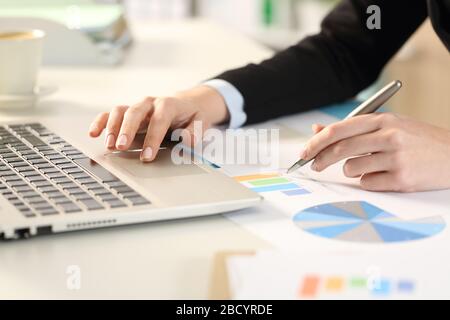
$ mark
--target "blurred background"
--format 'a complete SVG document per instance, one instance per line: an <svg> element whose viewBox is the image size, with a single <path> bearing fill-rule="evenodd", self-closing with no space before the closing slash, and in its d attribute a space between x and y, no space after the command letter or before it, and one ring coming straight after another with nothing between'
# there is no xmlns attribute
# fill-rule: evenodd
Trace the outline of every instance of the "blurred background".
<svg viewBox="0 0 450 320"><path fill-rule="evenodd" d="M188 19L206 19L247 36L275 51L281 50L294 43L306 35L316 33L320 28L320 20L340 1L336 0L96 0L0 0L0 18L13 18L18 16L37 17L56 21L72 29L78 29L86 34L104 51L111 51L111 61L116 62L114 55L121 50L125 50L133 42L133 36L127 25L137 21L164 21ZM393 99L390 106L393 111L409 115L450 129L450 55L434 33L428 20L389 64L382 77L381 82L396 79L402 80L405 84L402 94Z"/></svg>

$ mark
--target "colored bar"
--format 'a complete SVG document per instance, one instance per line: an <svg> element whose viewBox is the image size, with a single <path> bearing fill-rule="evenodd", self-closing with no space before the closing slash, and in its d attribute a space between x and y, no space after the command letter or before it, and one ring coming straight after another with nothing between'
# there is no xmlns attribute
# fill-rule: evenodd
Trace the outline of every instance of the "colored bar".
<svg viewBox="0 0 450 320"><path fill-rule="evenodd" d="M326 290L330 291L334 291L334 292L343 290L344 284L344 279L340 277L329 277L326 281L325 286Z"/></svg>
<svg viewBox="0 0 450 320"><path fill-rule="evenodd" d="M287 184L283 184L266 186L254 188L250 188L255 192L260 193L266 192L279 191L293 189L298 189L299 187L297 184L293 183L289 183Z"/></svg>
<svg viewBox="0 0 450 320"><path fill-rule="evenodd" d="M319 285L319 281L320 281L319 277L315 276L306 276L303 281L303 284L300 290L300 297L312 298L316 296Z"/></svg>
<svg viewBox="0 0 450 320"><path fill-rule="evenodd" d="M367 288L367 280L368 279L364 278L355 277L350 279L350 287L355 288Z"/></svg>
<svg viewBox="0 0 450 320"><path fill-rule="evenodd" d="M402 280L398 282L398 291L402 292L403 293L412 293L414 290L415 286L413 282L411 281L406 280Z"/></svg>
<svg viewBox="0 0 450 320"><path fill-rule="evenodd" d="M391 287L390 283L388 280L382 279L378 281L376 281L371 289L372 293L378 295L387 295L390 293Z"/></svg>
<svg viewBox="0 0 450 320"><path fill-rule="evenodd" d="M284 194L288 196L295 196L300 195L309 194L310 192L304 189L303 189L299 188L301 189L295 189L291 190L283 191Z"/></svg>
<svg viewBox="0 0 450 320"><path fill-rule="evenodd" d="M251 181L248 183L254 186L263 186L277 184L284 183L288 183L290 182L288 179L280 177L276 177L278 178L262 179Z"/></svg>
<svg viewBox="0 0 450 320"><path fill-rule="evenodd" d="M253 180L270 178L279 176L279 174L275 173L271 173L267 174L256 174L250 175L238 176L234 177L234 179L240 182Z"/></svg>

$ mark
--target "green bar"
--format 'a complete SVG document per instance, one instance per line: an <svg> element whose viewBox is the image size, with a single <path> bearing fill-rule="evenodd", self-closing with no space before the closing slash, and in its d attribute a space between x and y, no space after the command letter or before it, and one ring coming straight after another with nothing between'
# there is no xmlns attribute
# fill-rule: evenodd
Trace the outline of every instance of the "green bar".
<svg viewBox="0 0 450 320"><path fill-rule="evenodd" d="M350 287L359 288L363 288L367 286L367 279L365 278L352 278L350 281Z"/></svg>
<svg viewBox="0 0 450 320"><path fill-rule="evenodd" d="M261 179L252 181L249 181L250 184L254 186L263 186L290 182L288 179L280 177L276 177L278 178Z"/></svg>
<svg viewBox="0 0 450 320"><path fill-rule="evenodd" d="M269 26L273 24L274 12L274 5L273 0L263 0L262 8L263 10L263 21L264 25Z"/></svg>

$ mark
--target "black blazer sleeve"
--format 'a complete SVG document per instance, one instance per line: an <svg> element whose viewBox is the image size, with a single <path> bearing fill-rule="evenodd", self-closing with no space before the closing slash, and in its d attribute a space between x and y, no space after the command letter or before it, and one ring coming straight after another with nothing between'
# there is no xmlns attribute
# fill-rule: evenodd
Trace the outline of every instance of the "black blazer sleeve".
<svg viewBox="0 0 450 320"><path fill-rule="evenodd" d="M346 100L353 97L376 80L383 67L427 17L427 6L425 0L343 0L322 22L320 33L307 38L295 45L258 64L250 64L242 68L228 71L216 77L227 81L234 85L244 96L248 123L258 122ZM369 30L366 25L368 16L367 7L374 4L381 8L381 30Z"/></svg>

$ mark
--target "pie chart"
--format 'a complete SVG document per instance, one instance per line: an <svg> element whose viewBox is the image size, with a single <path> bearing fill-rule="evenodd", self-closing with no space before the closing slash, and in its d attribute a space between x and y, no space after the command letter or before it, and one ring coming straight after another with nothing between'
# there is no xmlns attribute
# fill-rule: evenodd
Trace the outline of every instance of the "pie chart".
<svg viewBox="0 0 450 320"><path fill-rule="evenodd" d="M441 232L445 227L445 220L440 216L433 216L417 219L404 219L397 216L371 204L363 201L353 201L351 202L339 202L320 205L306 209L296 214L293 218L294 223L303 230L307 232L320 237L353 242L361 242L384 243L417 240L433 236Z"/></svg>

